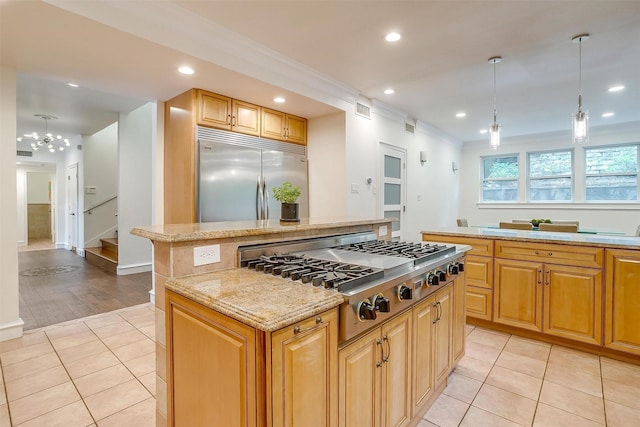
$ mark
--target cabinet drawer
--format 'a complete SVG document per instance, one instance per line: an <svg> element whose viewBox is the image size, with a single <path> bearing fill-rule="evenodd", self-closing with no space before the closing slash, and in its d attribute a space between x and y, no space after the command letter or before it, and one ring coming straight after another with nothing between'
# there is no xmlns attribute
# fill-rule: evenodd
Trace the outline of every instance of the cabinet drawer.
<svg viewBox="0 0 640 427"><path fill-rule="evenodd" d="M423 233L422 236L422 241L441 242L455 244L462 244L471 246L472 250L468 251L466 255L493 256L494 252L494 241L490 239L470 238L466 237L452 236L438 235Z"/></svg>
<svg viewBox="0 0 640 427"><path fill-rule="evenodd" d="M495 254L496 258L500 258L535 261L547 263L600 268L603 264L603 249L590 247L563 245L547 244L541 244L511 241L501 241L497 240L495 246Z"/></svg>
<svg viewBox="0 0 640 427"><path fill-rule="evenodd" d="M492 320L492 305L493 291L487 289L470 286L466 286L466 316L486 320Z"/></svg>
<svg viewBox="0 0 640 427"><path fill-rule="evenodd" d="M465 279L467 285L489 289L493 289L493 258L487 257L469 255L467 256L464 264L465 268Z"/></svg>

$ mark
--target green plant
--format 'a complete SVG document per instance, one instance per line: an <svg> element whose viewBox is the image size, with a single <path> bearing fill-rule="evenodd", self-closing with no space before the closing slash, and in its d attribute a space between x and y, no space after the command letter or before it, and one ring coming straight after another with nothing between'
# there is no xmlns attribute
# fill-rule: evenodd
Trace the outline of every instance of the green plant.
<svg viewBox="0 0 640 427"><path fill-rule="evenodd" d="M287 181L283 183L280 187L273 187L273 195L274 199L282 203L295 203L297 199L301 193L300 188Z"/></svg>

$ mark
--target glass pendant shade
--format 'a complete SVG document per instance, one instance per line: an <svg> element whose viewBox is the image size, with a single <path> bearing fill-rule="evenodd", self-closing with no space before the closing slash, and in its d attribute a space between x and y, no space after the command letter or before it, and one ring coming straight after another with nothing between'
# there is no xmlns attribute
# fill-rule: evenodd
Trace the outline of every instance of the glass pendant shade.
<svg viewBox="0 0 640 427"><path fill-rule="evenodd" d="M500 144L500 126L496 123L494 122L490 127L489 134L490 132L490 142L491 146L493 149L497 149Z"/></svg>
<svg viewBox="0 0 640 427"><path fill-rule="evenodd" d="M573 139L574 143L583 143L588 142L589 136L589 130L588 121L589 119L588 112L584 112L580 110L575 114L573 116Z"/></svg>
<svg viewBox="0 0 640 427"><path fill-rule="evenodd" d="M493 123L489 126L490 142L491 146L494 150L497 149L500 144L500 134L501 126L497 123L496 82L496 64L501 62L502 58L500 56L496 56L489 59L489 63L493 64Z"/></svg>

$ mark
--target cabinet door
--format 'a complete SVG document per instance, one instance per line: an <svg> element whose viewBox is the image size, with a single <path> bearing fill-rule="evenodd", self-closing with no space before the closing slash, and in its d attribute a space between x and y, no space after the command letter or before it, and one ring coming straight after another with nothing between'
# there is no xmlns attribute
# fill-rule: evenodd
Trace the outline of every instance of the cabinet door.
<svg viewBox="0 0 640 427"><path fill-rule="evenodd" d="M285 141L285 130L286 122L285 113L265 108L262 108L262 116L260 136L267 138Z"/></svg>
<svg viewBox="0 0 640 427"><path fill-rule="evenodd" d="M426 408L426 404L429 402L434 390L433 359L432 355L434 346L433 326L433 322L436 318L435 311L435 296L432 296L417 304L413 310L413 341L412 345L413 361L412 369L413 375L412 392L413 414L423 413Z"/></svg>
<svg viewBox="0 0 640 427"><path fill-rule="evenodd" d="M218 128L222 129L231 130L232 107L231 102L231 98L206 91L197 90L197 101L198 105L197 114L197 123L200 125Z"/></svg>
<svg viewBox="0 0 640 427"><path fill-rule="evenodd" d="M542 331L542 296L543 264L533 262L496 259L495 264L494 299L494 321L500 323L536 331Z"/></svg>
<svg viewBox="0 0 640 427"><path fill-rule="evenodd" d="M337 310L332 310L284 329L274 332L272 336L272 417L274 426L309 426L328 427L336 425L337 407L336 379L337 373Z"/></svg>
<svg viewBox="0 0 640 427"><path fill-rule="evenodd" d="M441 381L445 381L451 369L450 361L452 333L452 290L450 285L448 287L439 291L436 295L436 304L435 311L436 317L434 325L435 357L434 362L434 368L435 384L438 385Z"/></svg>
<svg viewBox="0 0 640 427"><path fill-rule="evenodd" d="M466 286L466 316L476 318L487 320L492 320L493 291L488 289L471 286Z"/></svg>
<svg viewBox="0 0 640 427"><path fill-rule="evenodd" d="M607 250L606 270L607 274L606 278L605 319L605 346L617 350L640 355L640 255L638 251L624 250Z"/></svg>
<svg viewBox="0 0 640 427"><path fill-rule="evenodd" d="M452 293L453 297L453 310L452 333L451 367L455 366L459 360L463 357L465 349L465 329L466 321L465 296L466 298L464 272L454 280Z"/></svg>
<svg viewBox="0 0 640 427"><path fill-rule="evenodd" d="M178 296L168 293L167 332L168 386L172 391L168 405L168 424L173 426L257 426L256 379L256 333L253 328L205 308Z"/></svg>
<svg viewBox="0 0 640 427"><path fill-rule="evenodd" d="M364 426L371 427L380 427L380 397L382 370L382 343L379 327L372 332L358 339L339 351L338 359L339 383L338 402L339 414L339 426L344 427Z"/></svg>
<svg viewBox="0 0 640 427"><path fill-rule="evenodd" d="M307 120L304 118L286 114L285 134L286 140L289 142L304 145L306 145L307 141Z"/></svg>
<svg viewBox="0 0 640 427"><path fill-rule="evenodd" d="M494 258L470 255L466 257L465 266L465 276L467 285L489 289L493 289L493 259Z"/></svg>
<svg viewBox="0 0 640 427"><path fill-rule="evenodd" d="M232 117L231 122L233 131L256 136L260 136L261 107L243 101L233 100L232 103Z"/></svg>
<svg viewBox="0 0 640 427"><path fill-rule="evenodd" d="M412 339L411 326L411 311L395 318L382 326L382 342L384 350L382 386L382 425L386 427L397 427L407 425L411 419L411 402L410 398L411 388L411 343Z"/></svg>
<svg viewBox="0 0 640 427"><path fill-rule="evenodd" d="M602 273L600 269L560 266L545 264L544 269L544 311L543 332L548 334L597 345L602 343L601 333L602 311Z"/></svg>

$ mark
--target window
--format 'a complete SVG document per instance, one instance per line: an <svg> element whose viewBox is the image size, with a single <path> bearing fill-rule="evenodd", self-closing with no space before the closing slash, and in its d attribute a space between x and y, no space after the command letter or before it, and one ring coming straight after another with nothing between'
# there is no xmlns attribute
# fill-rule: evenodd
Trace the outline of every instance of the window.
<svg viewBox="0 0 640 427"><path fill-rule="evenodd" d="M585 148L585 161L586 181L585 185L587 201L626 200L638 201L638 145L627 145L625 146L616 146L589 148Z"/></svg>
<svg viewBox="0 0 640 427"><path fill-rule="evenodd" d="M572 200L573 150L563 151L541 152L528 154L528 167L529 174L528 187L529 201L568 201Z"/></svg>
<svg viewBox="0 0 640 427"><path fill-rule="evenodd" d="M495 156L482 158L483 175L482 186L482 201L488 202L497 201L518 201L518 159L517 155L511 155L509 156Z"/></svg>

